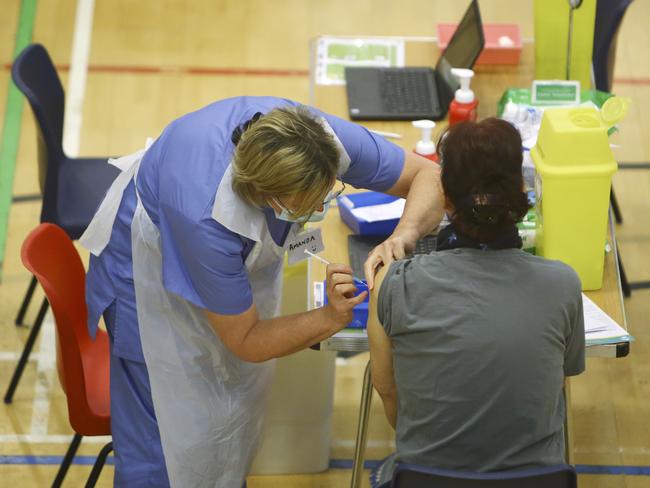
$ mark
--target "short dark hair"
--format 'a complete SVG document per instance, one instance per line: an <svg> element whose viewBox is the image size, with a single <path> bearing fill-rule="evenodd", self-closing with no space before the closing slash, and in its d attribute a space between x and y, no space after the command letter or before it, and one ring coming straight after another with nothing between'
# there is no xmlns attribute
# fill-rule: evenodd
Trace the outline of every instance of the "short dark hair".
<svg viewBox="0 0 650 488"><path fill-rule="evenodd" d="M530 207L523 185L522 164L522 142L518 131L506 121L495 118L488 118L480 122L460 122L450 127L441 135L438 145L442 168L441 177L442 186L446 197L456 209L450 218L459 231L473 238L483 241L491 240L524 217Z"/></svg>

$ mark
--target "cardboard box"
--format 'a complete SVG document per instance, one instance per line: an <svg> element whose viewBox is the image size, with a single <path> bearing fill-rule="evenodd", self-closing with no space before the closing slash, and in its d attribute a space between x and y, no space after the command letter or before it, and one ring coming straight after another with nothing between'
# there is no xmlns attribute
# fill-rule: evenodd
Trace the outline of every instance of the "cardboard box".
<svg viewBox="0 0 650 488"><path fill-rule="evenodd" d="M478 65L515 65L519 63L522 48L522 44L519 25L515 24L483 24L484 35L485 39L485 46L476 63ZM456 29L457 24L447 23L437 24L438 40L439 47L443 52L447 46Z"/></svg>

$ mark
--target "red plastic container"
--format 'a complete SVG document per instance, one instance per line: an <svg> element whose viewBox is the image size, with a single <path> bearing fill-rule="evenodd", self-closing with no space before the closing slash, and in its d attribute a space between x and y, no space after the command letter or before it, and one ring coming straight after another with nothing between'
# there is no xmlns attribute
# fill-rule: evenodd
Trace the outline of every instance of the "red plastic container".
<svg viewBox="0 0 650 488"><path fill-rule="evenodd" d="M522 47L521 35L519 25L515 24L484 24L483 28L485 40L485 46L476 63L478 65L491 65L495 64L508 65L515 65L519 63ZM437 24L438 40L439 47L443 52L447 46L456 29L457 24L447 23Z"/></svg>
<svg viewBox="0 0 650 488"><path fill-rule="evenodd" d="M419 155L420 156L428 159L434 162L439 164L439 157L437 153L435 153L427 155L421 154L414 150L413 151L414 153Z"/></svg>
<svg viewBox="0 0 650 488"><path fill-rule="evenodd" d="M449 114L449 125L453 125L462 121L477 121L477 112L478 100L474 99L474 101L470 103L458 103L455 99L450 103Z"/></svg>

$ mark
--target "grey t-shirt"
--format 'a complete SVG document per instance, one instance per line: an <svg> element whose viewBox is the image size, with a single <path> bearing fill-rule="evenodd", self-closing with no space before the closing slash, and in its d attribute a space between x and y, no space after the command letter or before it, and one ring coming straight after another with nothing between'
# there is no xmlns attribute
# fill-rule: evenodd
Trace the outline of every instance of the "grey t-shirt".
<svg viewBox="0 0 650 488"><path fill-rule="evenodd" d="M585 342L580 280L576 273L565 264L536 257L516 249L486 251L462 248L421 255L392 264L381 287L378 300L379 319L392 340L395 376L398 391L397 438L397 461L448 469L475 471L508 470L563 463L565 459L563 425L565 414L563 391L564 377L581 373L585 368L584 352Z"/></svg>

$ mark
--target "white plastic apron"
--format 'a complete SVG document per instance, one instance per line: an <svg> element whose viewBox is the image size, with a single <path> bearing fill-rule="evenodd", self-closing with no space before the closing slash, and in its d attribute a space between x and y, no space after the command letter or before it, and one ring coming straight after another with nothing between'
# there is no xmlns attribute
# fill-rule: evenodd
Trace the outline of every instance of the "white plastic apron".
<svg viewBox="0 0 650 488"><path fill-rule="evenodd" d="M271 379L273 361L257 364L241 361L224 346L213 331L201 309L164 289L159 232L147 214L139 198L131 226L133 271L139 327L168 474L173 487L199 487L240 488L247 473L256 450L262 428L266 391ZM215 198L213 217L228 229L256 241L245 263L252 289L254 302L262 319L271 318L279 314L282 281L283 251L272 239L263 213L245 203L232 192L230 166L223 177ZM144 150L111 162L122 169L89 227L80 240L82 245L98 256L107 244L124 189L136 175Z"/></svg>

